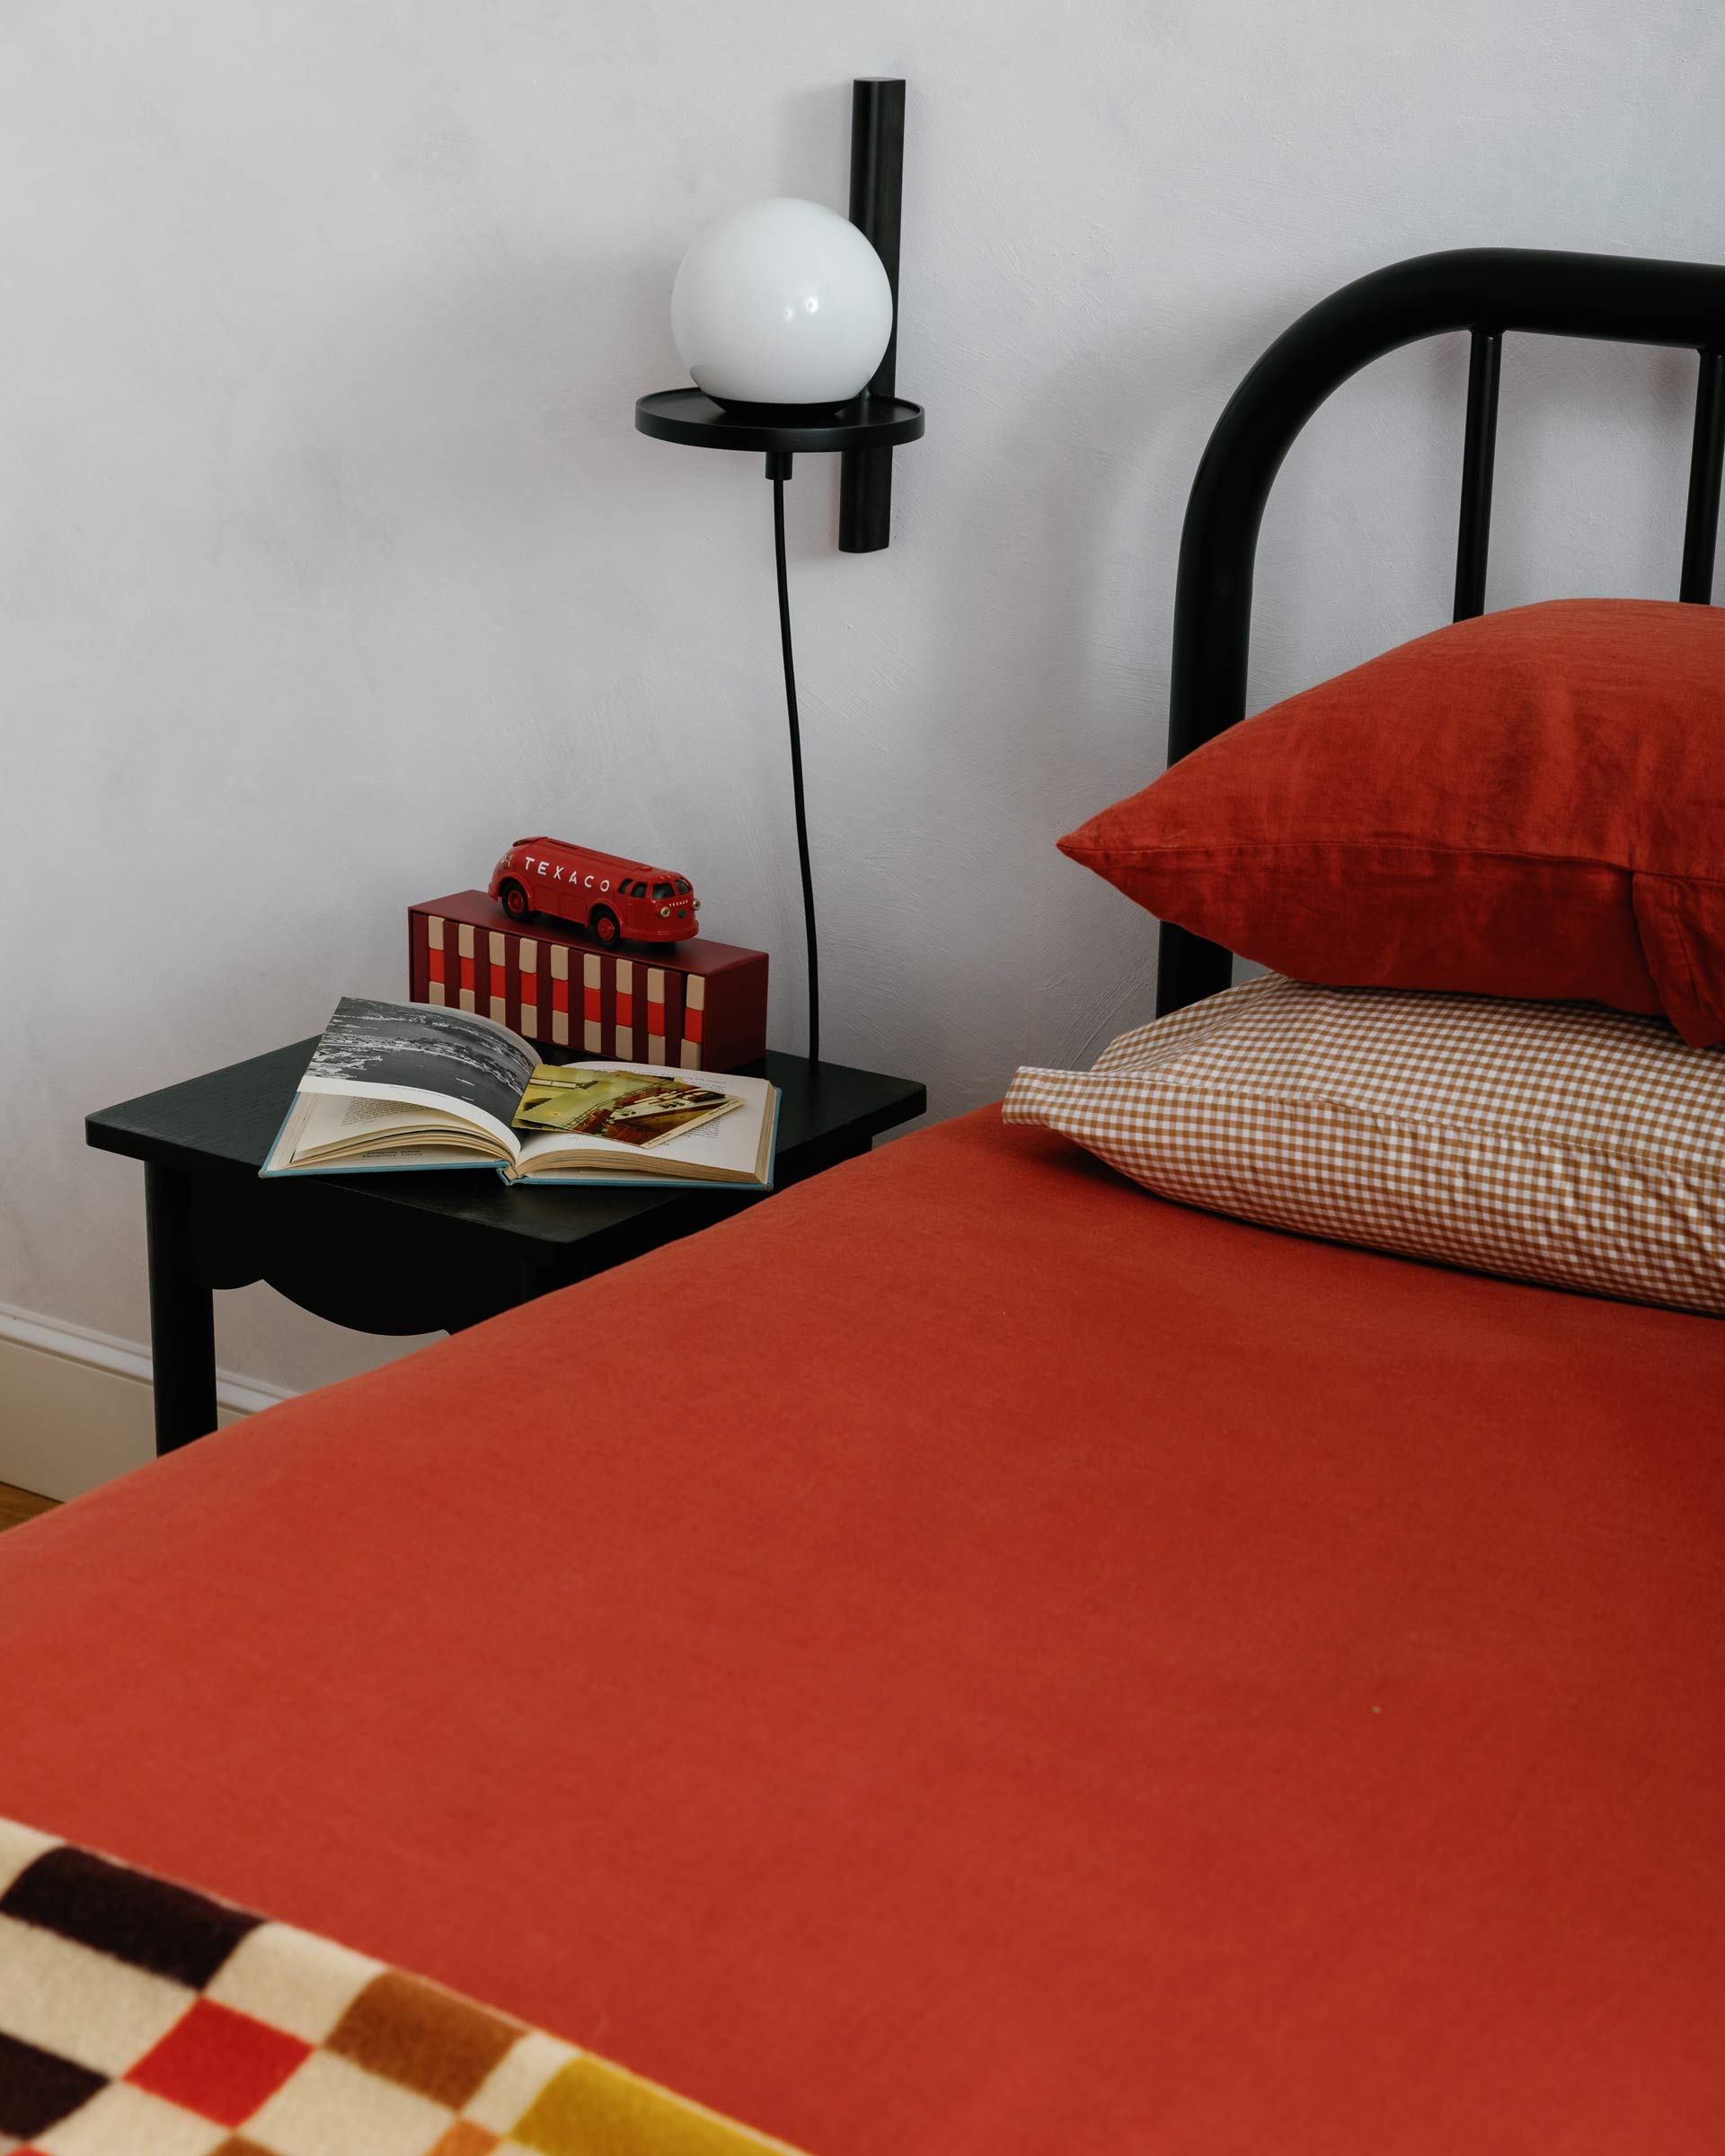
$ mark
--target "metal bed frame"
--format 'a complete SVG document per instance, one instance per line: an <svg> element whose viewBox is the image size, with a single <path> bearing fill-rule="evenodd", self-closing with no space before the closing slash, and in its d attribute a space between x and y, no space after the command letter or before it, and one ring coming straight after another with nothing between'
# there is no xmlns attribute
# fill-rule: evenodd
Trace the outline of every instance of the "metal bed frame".
<svg viewBox="0 0 1725 2156"><path fill-rule="evenodd" d="M1502 337L1513 331L1696 349L1700 362L1678 596L1685 603L1711 604L1725 446L1725 267L1552 251L1470 248L1428 254L1391 265L1349 284L1303 314L1270 346L1242 381L1211 433L1190 495L1180 549L1172 659L1169 762L1181 758L1244 717L1254 553L1269 490L1294 438L1329 393L1364 366L1402 344L1464 329L1472 335L1453 617L1457 621L1483 613ZM1228 986L1232 955L1223 947L1168 922L1160 930L1157 1014L1182 1007Z"/></svg>

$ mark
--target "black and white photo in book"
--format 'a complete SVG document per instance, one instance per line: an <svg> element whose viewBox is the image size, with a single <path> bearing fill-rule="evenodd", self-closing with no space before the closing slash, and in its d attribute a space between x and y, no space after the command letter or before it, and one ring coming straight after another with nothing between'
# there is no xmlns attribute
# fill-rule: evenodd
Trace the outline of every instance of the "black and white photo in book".
<svg viewBox="0 0 1725 2156"><path fill-rule="evenodd" d="M307 1068L309 1080L334 1080L375 1091L402 1087L447 1096L481 1110L508 1127L539 1058L522 1040L485 1017L429 1005L405 1004L365 998L342 997Z"/></svg>

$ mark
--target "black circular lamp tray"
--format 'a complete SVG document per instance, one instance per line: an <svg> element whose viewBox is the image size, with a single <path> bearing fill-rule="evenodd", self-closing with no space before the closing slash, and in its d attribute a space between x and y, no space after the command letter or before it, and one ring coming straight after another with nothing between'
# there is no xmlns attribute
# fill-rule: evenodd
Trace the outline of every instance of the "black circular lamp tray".
<svg viewBox="0 0 1725 2156"><path fill-rule="evenodd" d="M889 448L916 440L924 434L924 414L922 406L899 398L867 393L836 407L751 405L725 408L694 387L653 393L638 399L635 408L636 429L649 436L685 445L728 450L785 455Z"/></svg>

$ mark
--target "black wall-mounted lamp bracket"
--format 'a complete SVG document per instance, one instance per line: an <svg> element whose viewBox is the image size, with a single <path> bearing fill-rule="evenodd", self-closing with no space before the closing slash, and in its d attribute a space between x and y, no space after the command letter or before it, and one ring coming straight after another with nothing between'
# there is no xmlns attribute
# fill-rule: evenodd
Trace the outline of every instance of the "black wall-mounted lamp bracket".
<svg viewBox="0 0 1725 2156"><path fill-rule="evenodd" d="M896 385L906 84L903 79L865 78L853 84L849 217L872 245L885 268L892 296L893 321L885 353L862 399L894 399ZM842 455L838 543L842 551L861 552L883 549L889 542L893 452L888 448L848 448Z"/></svg>

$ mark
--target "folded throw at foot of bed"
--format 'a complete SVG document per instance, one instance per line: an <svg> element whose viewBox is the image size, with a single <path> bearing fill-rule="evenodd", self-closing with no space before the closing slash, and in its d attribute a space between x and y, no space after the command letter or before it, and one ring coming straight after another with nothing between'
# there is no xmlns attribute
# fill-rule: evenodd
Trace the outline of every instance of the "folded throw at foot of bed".
<svg viewBox="0 0 1725 2156"><path fill-rule="evenodd" d="M0 1820L0 2148L53 2156L795 2156L790 2150L556 2038L337 1943L259 1916L18 1825Z"/></svg>

